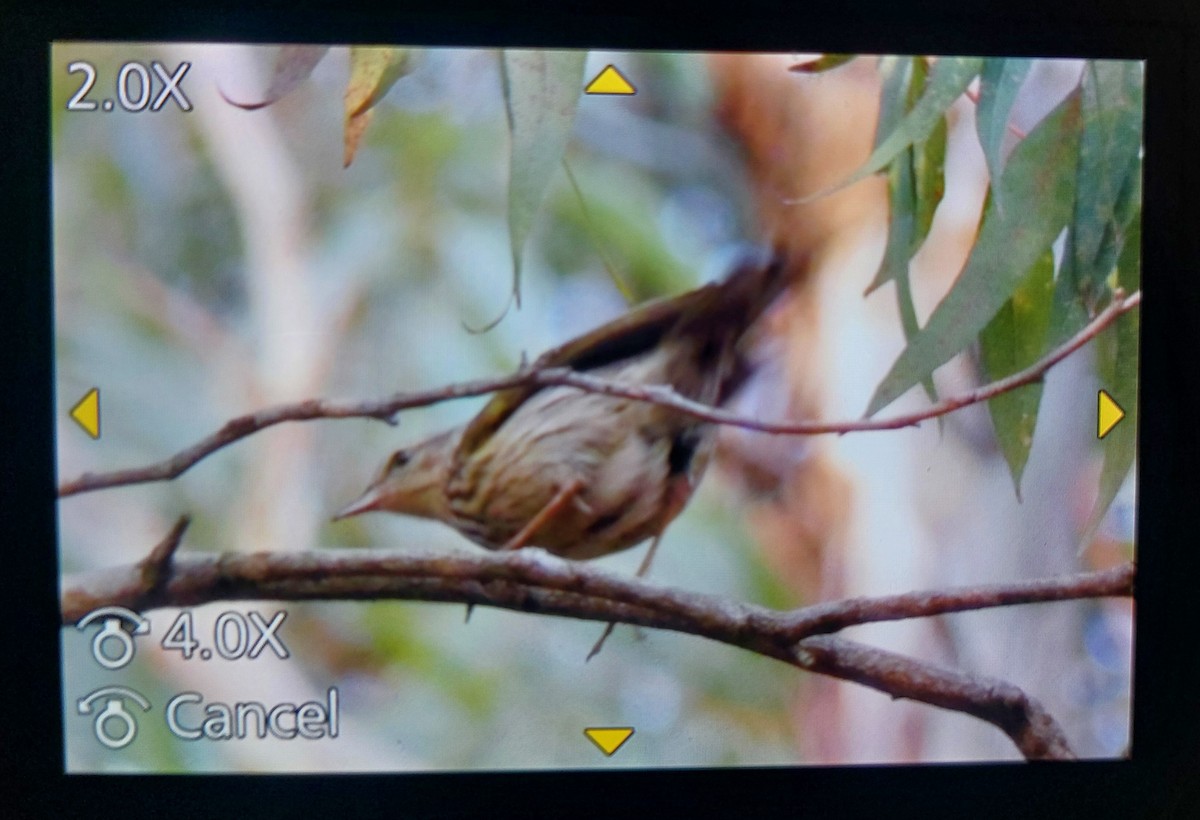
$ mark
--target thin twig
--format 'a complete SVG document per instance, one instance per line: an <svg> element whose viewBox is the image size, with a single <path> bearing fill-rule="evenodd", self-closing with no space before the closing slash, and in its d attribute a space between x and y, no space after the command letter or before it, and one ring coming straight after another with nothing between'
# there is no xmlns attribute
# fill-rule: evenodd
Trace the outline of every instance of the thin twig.
<svg viewBox="0 0 1200 820"><path fill-rule="evenodd" d="M684 398L668 387L617 384L569 370L547 370L540 373L539 383L574 386L581 389L664 405L701 420L777 435L815 435L890 430L916 426L921 422L946 415L961 408L983 402L1041 380L1049 369L1093 339L1122 315L1140 305L1141 295L1140 291L1123 298L1118 297L1079 332L1043 358L1026 369L959 395L943 399L921 410L884 419L867 419L833 422L771 422L745 417Z"/></svg>
<svg viewBox="0 0 1200 820"><path fill-rule="evenodd" d="M399 394L379 401L352 401L310 400L272 407L229 420L219 430L163 461L147 466L103 473L86 473L61 485L58 494L63 497L106 488L174 479L209 455L243 438L280 423L326 419L367 418L394 424L400 411L454 399L482 395L529 383L533 374L528 370L504 377L484 379L454 384L431 390Z"/></svg>
<svg viewBox="0 0 1200 820"><path fill-rule="evenodd" d="M995 584L936 591L918 592L882 597L863 597L813 605L788 614L793 635L798 639L817 634L835 632L850 626L874 622L924 617L987 608L1084 598L1117 596L1128 597L1134 593L1135 564L1129 562L1105 571L1080 573L1053 578Z"/></svg>
<svg viewBox="0 0 1200 820"><path fill-rule="evenodd" d="M399 411L460 398L482 395L522 385L564 386L663 405L700 420L778 435L815 435L890 430L911 427L1041 380L1049 369L1093 339L1122 315L1141 305L1141 291L1125 296L1117 293L1111 303L1074 336L1027 369L962 394L942 400L923 409L889 418L830 422L772 422L746 417L687 399L665 385L635 385L616 383L565 368L523 369L509 376L465 382L425 391L398 394L380 401L341 402L314 400L274 407L232 419L216 432L162 462L142 467L103 473L86 473L61 485L58 495L64 497L106 488L173 479L214 452L245 437L278 423L326 418L374 418L393 424Z"/></svg>

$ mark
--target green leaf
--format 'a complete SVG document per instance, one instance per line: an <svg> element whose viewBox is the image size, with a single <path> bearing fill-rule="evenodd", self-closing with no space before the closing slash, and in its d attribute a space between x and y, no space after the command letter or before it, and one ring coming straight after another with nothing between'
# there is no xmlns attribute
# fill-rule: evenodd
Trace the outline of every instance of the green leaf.
<svg viewBox="0 0 1200 820"><path fill-rule="evenodd" d="M995 381L1032 365L1044 354L1047 346L1054 287L1054 260L1052 251L1047 249L1034 264L1025 278L980 334L981 359L988 381ZM1039 382L996 396L987 403L1000 447L1008 464L1019 500L1020 483L1033 440L1043 385Z"/></svg>
<svg viewBox="0 0 1200 820"><path fill-rule="evenodd" d="M947 142L947 126L944 118L937 123L927 139L913 147L914 182L915 188L915 232L909 254L915 255L928 236L937 209L944 195L945 188L944 171Z"/></svg>
<svg viewBox="0 0 1200 820"><path fill-rule="evenodd" d="M901 319L901 323L906 342L910 342L921 331L915 308L911 287L909 272L906 265L902 270L897 271L895 279L898 307ZM922 381L923 389L930 400L936 402L939 398L931 375Z"/></svg>
<svg viewBox="0 0 1200 820"><path fill-rule="evenodd" d="M920 99L876 147L864 165L845 180L834 187L803 198L800 202L811 201L846 187L881 171L905 149L914 143L926 139L944 116L946 110L965 90L978 73L983 63L982 58L943 57L936 62L930 72L929 80Z"/></svg>
<svg viewBox="0 0 1200 820"><path fill-rule="evenodd" d="M947 133L945 119L941 118L934 127L928 138L906 149L892 161L888 169L890 218L888 240L880 267L864 295L868 295L883 284L907 272L909 262L927 237L938 205L944 194L944 167ZM927 73L922 58L900 59L888 57L880 66L885 78L877 137L877 141L885 139L895 123L903 116L903 104L913 105L919 97Z"/></svg>
<svg viewBox="0 0 1200 820"><path fill-rule="evenodd" d="M1024 58L986 59L980 77L980 93L976 111L976 121L979 138L992 183L1001 178L1003 169L1002 147L1013 105L1032 64L1032 60ZM1003 212L1003 202L999 192L995 191L997 209Z"/></svg>
<svg viewBox="0 0 1200 820"><path fill-rule="evenodd" d="M880 59L879 72L883 80L880 103L880 111L877 124L874 145L876 149L896 127L912 105L914 72L920 72L920 81L923 85L926 70L924 60L918 56L911 58L888 56Z"/></svg>
<svg viewBox="0 0 1200 820"><path fill-rule="evenodd" d="M1072 93L1021 142L1012 154L1000 182L1005 197L1016 206L1001 215L991 203L986 210L975 246L955 284L935 309L924 329L910 342L875 391L865 414L870 416L931 375L933 371L971 343L1013 293L1035 261L1061 233L1071 214L1074 197L1075 168L1081 118L1079 93Z"/></svg>
<svg viewBox="0 0 1200 820"><path fill-rule="evenodd" d="M870 293L886 282L907 275L915 234L915 213L916 207L911 150L906 150L890 166L888 175L890 216L887 242L880 266L866 293Z"/></svg>
<svg viewBox="0 0 1200 820"><path fill-rule="evenodd" d="M1133 310L1120 317L1115 324L1116 344L1108 347L1112 357L1104 355L1099 368L1104 387L1125 412L1125 418L1111 430L1099 444L1105 449L1096 503L1084 528L1083 543L1090 541L1102 521L1135 461L1137 427L1139 310ZM1132 219L1117 267L1118 285L1128 294L1140 289L1141 236L1139 211Z"/></svg>
<svg viewBox="0 0 1200 820"><path fill-rule="evenodd" d="M888 239L879 269L863 295L868 295L887 282L906 272L910 258L919 244L917 238L916 213L918 207L912 147L903 150L888 166L889 218ZM886 57L881 60L880 71L884 78L876 136L876 146L883 142L919 96L926 78L926 68L923 58Z"/></svg>
<svg viewBox="0 0 1200 820"><path fill-rule="evenodd" d="M1096 61L1088 64L1082 83L1082 104L1083 122L1078 163L1077 195L1070 236L1068 262L1060 279L1060 301L1080 300L1083 307L1063 329L1066 334L1078 328L1073 326L1092 313L1108 292L1107 282L1120 253L1126 226L1133 211L1140 201L1140 153L1142 134L1143 77L1140 63L1129 61Z"/></svg>
<svg viewBox="0 0 1200 820"><path fill-rule="evenodd" d="M276 55L273 65L270 83L262 99L253 103L242 103L231 100L221 92L221 96L229 103L245 110L256 110L272 104L288 94L309 76L319 62L330 49L325 46L286 45L280 48Z"/></svg>
<svg viewBox="0 0 1200 820"><path fill-rule="evenodd" d="M524 247L550 180L563 158L581 93L586 51L537 51L505 50L502 55L503 87L511 139L508 218L513 264L513 296L519 307L521 264Z"/></svg>
<svg viewBox="0 0 1200 820"><path fill-rule="evenodd" d="M352 162L363 134L370 121L373 108L399 79L411 71L414 63L413 53L410 49L380 46L352 46L350 50L350 75L344 95L344 145L343 166L348 167Z"/></svg>
<svg viewBox="0 0 1200 820"><path fill-rule="evenodd" d="M890 219L887 245L879 268L866 294L870 293L888 281L895 280L898 308L906 341L911 340L920 330L910 284L909 263L927 235L944 190L944 162L946 139L945 119L941 118L929 138L902 151L890 164L888 170ZM880 68L884 80L879 121L876 132L877 144L886 138L896 124L920 97L927 77L926 63L921 57L903 58L883 58ZM923 381L924 390L932 401L938 400L932 377Z"/></svg>

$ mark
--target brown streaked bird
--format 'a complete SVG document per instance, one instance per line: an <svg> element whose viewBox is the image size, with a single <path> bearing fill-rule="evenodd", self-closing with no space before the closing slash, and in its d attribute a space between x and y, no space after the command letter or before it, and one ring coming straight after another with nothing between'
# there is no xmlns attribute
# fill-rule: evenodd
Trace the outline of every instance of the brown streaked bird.
<svg viewBox="0 0 1200 820"><path fill-rule="evenodd" d="M362 496L337 514L338 519L371 511L384 511L440 520L482 546L495 550L536 546L568 559L589 559L627 549L651 538L656 540L687 503L705 471L715 439L715 427L661 405L566 387L533 385L499 391L469 424L443 432L392 454ZM643 385L668 385L683 397L718 406L739 387L751 370L745 357L748 330L784 287L785 261L777 256L743 261L726 279L671 298L656 300L540 356L533 368L569 368L608 380ZM653 545L638 573L643 574L655 549Z"/></svg>

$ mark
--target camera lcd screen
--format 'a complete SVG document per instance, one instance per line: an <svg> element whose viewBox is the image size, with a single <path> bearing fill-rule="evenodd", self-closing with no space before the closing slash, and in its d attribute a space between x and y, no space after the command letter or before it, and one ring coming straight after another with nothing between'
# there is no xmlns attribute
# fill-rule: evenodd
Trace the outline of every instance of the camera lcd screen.
<svg viewBox="0 0 1200 820"><path fill-rule="evenodd" d="M1138 403L1143 65L1138 61L918 55L744 53L59 41L50 50L54 357L65 770L69 773L420 772L888 764L1130 757Z"/></svg>

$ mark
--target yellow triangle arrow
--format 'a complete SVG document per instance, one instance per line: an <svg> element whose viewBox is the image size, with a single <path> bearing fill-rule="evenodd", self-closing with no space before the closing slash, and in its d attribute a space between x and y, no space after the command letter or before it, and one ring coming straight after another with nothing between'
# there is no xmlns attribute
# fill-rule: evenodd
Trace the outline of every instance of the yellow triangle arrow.
<svg viewBox="0 0 1200 820"><path fill-rule="evenodd" d="M94 387L85 394L70 411L70 417L92 438L97 440L100 436L100 423L99 390Z"/></svg>
<svg viewBox="0 0 1200 820"><path fill-rule="evenodd" d="M584 734L607 756L613 755L634 733L634 729L630 727L598 727L585 729Z"/></svg>
<svg viewBox="0 0 1200 820"><path fill-rule="evenodd" d="M636 94L636 88L611 64L603 69L585 88L585 94L616 95L631 95Z"/></svg>
<svg viewBox="0 0 1200 820"><path fill-rule="evenodd" d="M1106 390L1101 389L1098 393L1098 407L1097 438L1102 439L1126 416L1125 412Z"/></svg>

